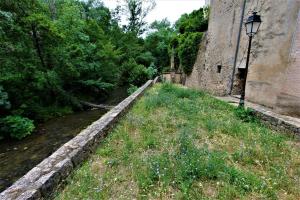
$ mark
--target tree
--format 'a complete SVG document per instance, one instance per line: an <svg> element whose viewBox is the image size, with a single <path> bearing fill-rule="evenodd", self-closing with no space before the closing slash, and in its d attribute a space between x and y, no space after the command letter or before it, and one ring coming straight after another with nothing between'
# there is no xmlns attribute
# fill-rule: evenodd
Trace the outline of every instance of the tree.
<svg viewBox="0 0 300 200"><path fill-rule="evenodd" d="M145 47L147 51L151 52L154 58L155 58L154 63L155 66L157 66L159 72L162 72L164 68L166 69L170 64L170 58L168 50L171 40L174 36L175 34L175 30L171 27L171 23L166 19L161 20L163 21L156 21L151 24L149 33L146 38L145 41Z"/></svg>
<svg viewBox="0 0 300 200"><path fill-rule="evenodd" d="M192 13L188 14L183 14L180 18L176 23L175 25L178 31L182 34L188 32L203 32L207 30L208 26L208 16L209 8L207 7L203 7L205 8L201 8L198 10L194 10Z"/></svg>
<svg viewBox="0 0 300 200"><path fill-rule="evenodd" d="M26 117L38 121L42 121L71 110L80 108L79 100L83 97L90 96L96 98L119 83L121 51L116 48L110 35L111 27L111 16L109 10L97 1L82 2L69 0L29 0L11 1L5 0L0 2L0 59L1 63L0 74L0 85L5 88L5 92L1 89L1 117L14 116L8 120L2 120L1 126L10 127L15 123L22 121L19 117ZM83 91L96 91L97 95L83 94ZM6 96L10 97L9 102Z"/></svg>
<svg viewBox="0 0 300 200"><path fill-rule="evenodd" d="M92 102L107 96L112 89L121 85L133 85L140 86L148 79L152 78L165 67L169 65L168 47L176 33L167 20L157 21L150 26L151 30L145 40L140 36L146 29L145 17L155 6L154 0L126 0L125 10L127 14L129 22L125 29L119 26L121 6L112 12L104 6L101 0L20 0L16 1L6 0L0 0L0 7L0 112L0 137L11 137L20 139L32 132L34 128L34 123L40 122L75 111L82 109L81 102L86 101ZM182 58L188 54L182 49ZM189 27L183 30L191 30Z"/></svg>
<svg viewBox="0 0 300 200"><path fill-rule="evenodd" d="M170 46L170 52L174 53L176 66L178 66L178 60L182 71L188 75L192 72L194 63L195 63L199 47L200 42L203 36L203 32L207 31L208 25L208 18L209 8L207 7L205 8L201 8L192 12L191 14L186 14L182 15L175 25L176 29L179 34L175 36L171 39Z"/></svg>
<svg viewBox="0 0 300 200"><path fill-rule="evenodd" d="M125 11L127 13L128 19L128 25L126 26L126 30L132 32L136 35L140 35L144 33L146 29L145 28L146 25L145 18L149 13L150 11L154 9L155 5L156 5L154 0L126 0Z"/></svg>

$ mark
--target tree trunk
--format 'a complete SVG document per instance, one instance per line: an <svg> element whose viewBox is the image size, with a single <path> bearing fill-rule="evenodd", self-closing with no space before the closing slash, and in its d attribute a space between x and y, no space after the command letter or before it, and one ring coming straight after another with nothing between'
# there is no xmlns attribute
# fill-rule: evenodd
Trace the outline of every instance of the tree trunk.
<svg viewBox="0 0 300 200"><path fill-rule="evenodd" d="M39 57L43 68L45 68L45 63L43 58L40 44L40 40L39 40L36 28L36 26L32 24L32 34L33 40L38 56Z"/></svg>

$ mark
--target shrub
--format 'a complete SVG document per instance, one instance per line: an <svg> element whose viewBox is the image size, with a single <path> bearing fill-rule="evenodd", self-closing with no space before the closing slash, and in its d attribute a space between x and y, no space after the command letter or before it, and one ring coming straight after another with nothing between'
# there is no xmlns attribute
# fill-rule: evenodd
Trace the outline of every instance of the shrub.
<svg viewBox="0 0 300 200"><path fill-rule="evenodd" d="M31 134L35 127L32 120L19 116L8 116L0 120L0 128L1 132L0 137L8 137L8 136L12 138L19 139L19 140Z"/></svg>
<svg viewBox="0 0 300 200"><path fill-rule="evenodd" d="M193 66L196 60L199 47L203 34L204 33L188 33L181 35L181 38L179 47L178 52L180 60L181 65L184 72L185 73L189 75L192 72Z"/></svg>
<svg viewBox="0 0 300 200"><path fill-rule="evenodd" d="M134 85L130 84L130 86L127 90L127 92L129 95L133 94L137 89L138 91L138 87Z"/></svg>
<svg viewBox="0 0 300 200"><path fill-rule="evenodd" d="M258 121L252 109L248 108L245 109L241 107L237 107L234 111L235 115L243 121L246 122L256 122Z"/></svg>
<svg viewBox="0 0 300 200"><path fill-rule="evenodd" d="M137 64L135 60L131 58L128 62L125 62L122 66L122 82L125 84L130 84L139 86L145 83L148 79L148 75L146 67L143 65Z"/></svg>
<svg viewBox="0 0 300 200"><path fill-rule="evenodd" d="M153 64L155 63L151 63L151 64L147 69L148 79L152 79L156 76L158 71L155 65Z"/></svg>
<svg viewBox="0 0 300 200"><path fill-rule="evenodd" d="M151 52L147 51L147 52L140 54L136 59L137 63L140 64L144 65L145 66L150 66L152 62L153 63L155 60L155 59L152 54Z"/></svg>

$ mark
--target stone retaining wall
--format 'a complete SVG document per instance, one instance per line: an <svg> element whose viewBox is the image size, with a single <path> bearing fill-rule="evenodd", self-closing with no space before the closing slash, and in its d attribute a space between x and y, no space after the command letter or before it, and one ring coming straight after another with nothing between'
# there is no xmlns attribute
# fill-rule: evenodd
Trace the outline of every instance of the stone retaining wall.
<svg viewBox="0 0 300 200"><path fill-rule="evenodd" d="M246 107L251 108L253 111L256 117L257 117L265 124L269 127L274 130L282 131L293 135L300 139L300 118L297 118L279 114L274 112L270 109L263 106L246 101L245 104ZM240 99L230 96L226 96L224 97L215 97L218 99L222 101L224 101L231 104L231 105L238 106L239 100Z"/></svg>
<svg viewBox="0 0 300 200"><path fill-rule="evenodd" d="M273 113L269 113L263 110L256 108L253 109L255 115L265 124L271 128L275 130L291 133L295 136L299 138L300 138L300 128L299 124L296 124L290 121L285 119L279 118Z"/></svg>
<svg viewBox="0 0 300 200"><path fill-rule="evenodd" d="M45 159L7 189L0 194L0 200L9 200L16 199L21 200L34 199L38 199L49 196L62 180L66 179L73 169L84 161L96 148L100 141L104 138L108 131L123 114L128 110L135 100L143 94L145 90L153 84L153 80L149 80L146 84L139 88L138 90L115 107L98 120L82 131L74 138L61 147L49 157Z"/></svg>

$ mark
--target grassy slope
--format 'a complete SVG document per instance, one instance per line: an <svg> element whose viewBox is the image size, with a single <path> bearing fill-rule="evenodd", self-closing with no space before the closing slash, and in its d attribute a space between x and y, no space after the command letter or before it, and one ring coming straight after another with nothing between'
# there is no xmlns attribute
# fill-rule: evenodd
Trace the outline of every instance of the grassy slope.
<svg viewBox="0 0 300 200"><path fill-rule="evenodd" d="M298 142L293 139L271 130L256 122L244 122L235 115L235 108L213 98L206 94L168 84L157 85L146 93L143 97L124 118L99 147L95 155L73 174L67 181L67 186L56 194L56 199L211 199L300 199L299 183L300 171L300 147Z"/></svg>

